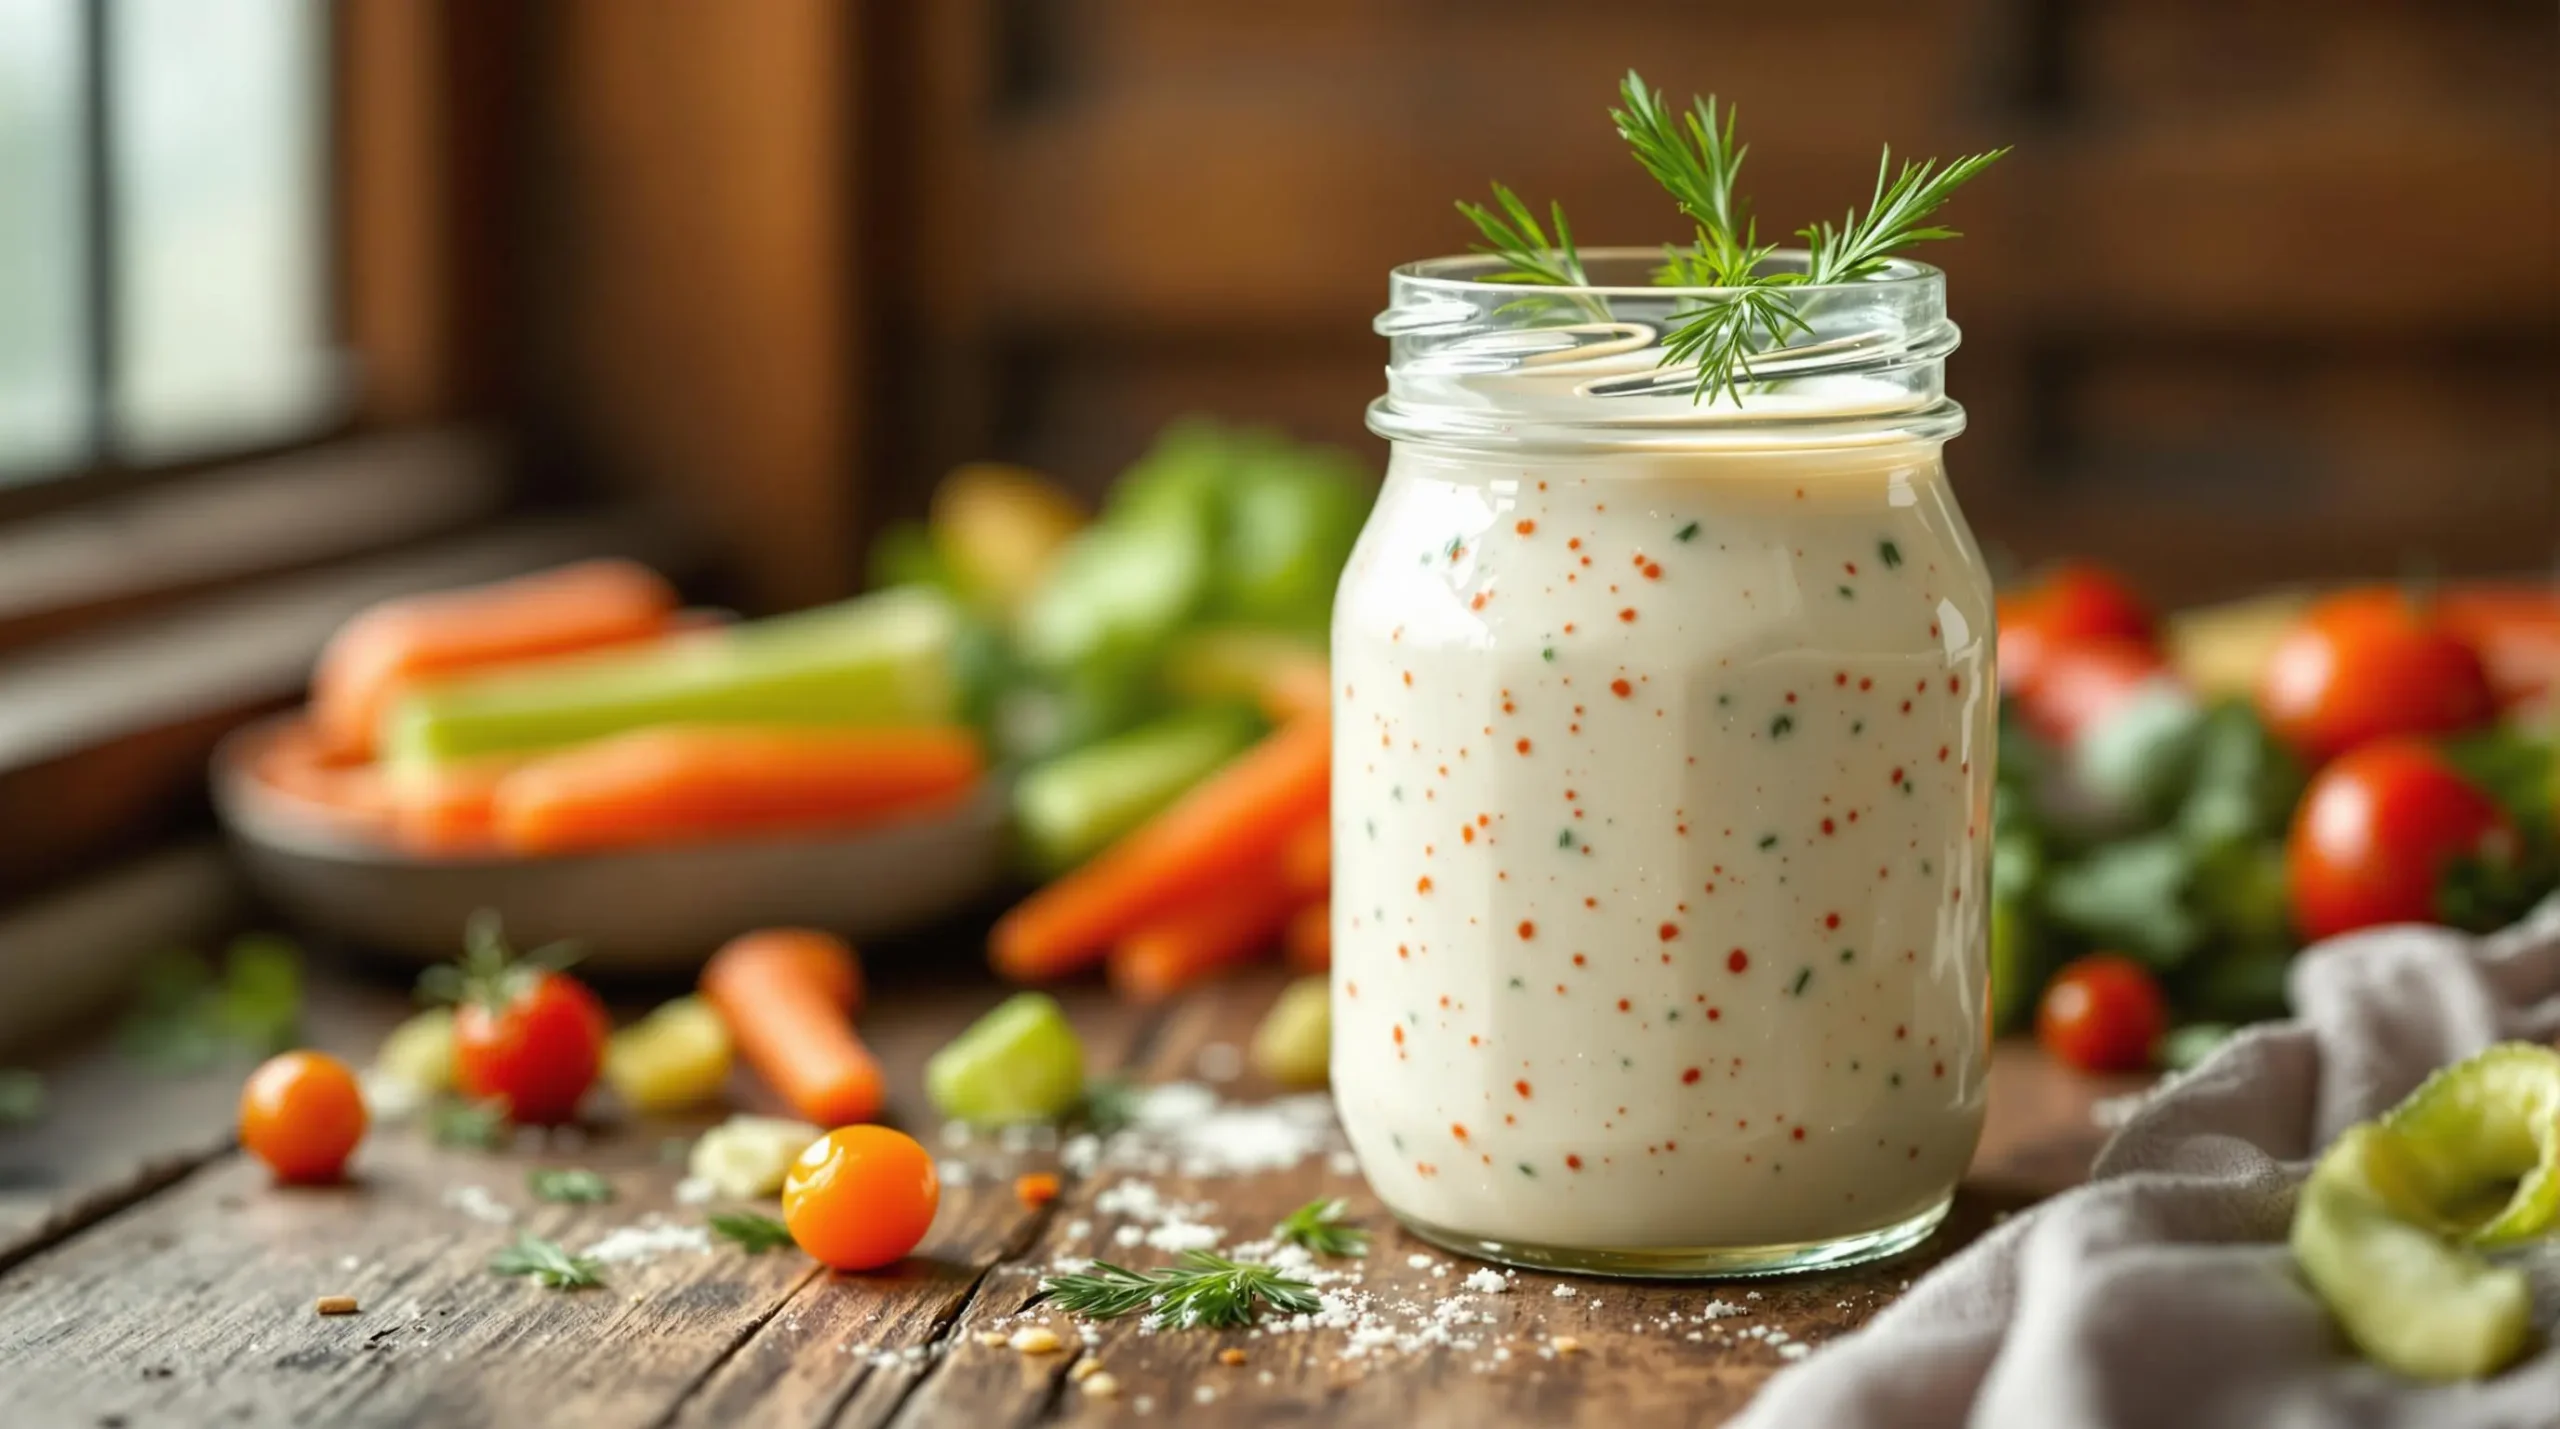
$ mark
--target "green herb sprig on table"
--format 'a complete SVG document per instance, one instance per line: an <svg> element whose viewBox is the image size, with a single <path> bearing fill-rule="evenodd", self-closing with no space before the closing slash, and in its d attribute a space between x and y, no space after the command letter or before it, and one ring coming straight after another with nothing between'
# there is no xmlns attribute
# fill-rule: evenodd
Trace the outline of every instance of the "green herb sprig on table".
<svg viewBox="0 0 2560 1429"><path fill-rule="evenodd" d="M1736 142L1736 111L1708 95L1678 114L1632 70L1609 117L1636 160L1668 192L1695 229L1690 244L1669 246L1654 279L1663 286L1722 290L1694 300L1663 337L1663 368L1696 370L1693 402L1720 395L1739 403L1753 356L1812 332L1801 289L1850 282L1877 273L1896 252L1910 245L1960 236L1928 220L1956 191L2009 151L2004 148L1945 162L1905 159L1897 170L1888 145L1881 156L1874 193L1864 213L1851 207L1837 226L1824 220L1796 230L1809 254L1804 272L1762 270L1779 249L1763 242L1736 181L1749 148ZM1589 286L1560 202L1549 206L1552 239L1526 204L1498 182L1492 186L1500 211L1461 201L1457 207L1487 240L1476 249L1506 260L1486 281L1562 287Z"/></svg>
<svg viewBox="0 0 2560 1429"><path fill-rule="evenodd" d="M1341 1197L1311 1201L1298 1208L1274 1228L1273 1235L1283 1242L1300 1246L1318 1254L1337 1256L1363 1256L1368 1248L1368 1232L1346 1220L1347 1203Z"/></svg>
<svg viewBox="0 0 2560 1429"><path fill-rule="evenodd" d="M183 1073L204 1070L231 1055L265 1057L290 1048L298 1039L303 1008L300 948L291 941L273 934L248 934L233 940L219 969L198 952L178 950L156 958L142 970L132 1005L117 1031L118 1048L127 1055L160 1071Z"/></svg>
<svg viewBox="0 0 2560 1429"><path fill-rule="evenodd" d="M603 1286L600 1263L589 1257L572 1254L553 1241L525 1232L489 1262L489 1270L496 1275L531 1278L546 1288L575 1290Z"/></svg>
<svg viewBox="0 0 2560 1429"><path fill-rule="evenodd" d="M495 1099L480 1101L444 1099L435 1103L428 1111L428 1126L431 1139L438 1145L486 1151L498 1149L504 1142L511 1128L504 1102Z"/></svg>
<svg viewBox="0 0 2560 1429"><path fill-rule="evenodd" d="M1093 1319L1113 1319L1143 1310L1151 1313L1160 1325L1171 1328L1234 1328L1250 1323L1265 1305L1284 1314L1308 1314L1320 1308L1315 1288L1268 1266L1237 1261L1204 1251L1186 1251L1173 1265L1153 1271L1137 1271L1098 1260L1085 1273L1050 1275L1041 1282L1040 1297L1070 1312Z"/></svg>
<svg viewBox="0 0 2560 1429"><path fill-rule="evenodd" d="M537 1199L547 1202L574 1204L602 1204L614 1200L613 1186L602 1175L590 1169L574 1168L533 1168L528 1173L528 1188Z"/></svg>
<svg viewBox="0 0 2560 1429"><path fill-rule="evenodd" d="M784 1223L771 1217L751 1212L724 1212L711 1215L706 1223L713 1233L740 1246L745 1253L752 1255L792 1244L792 1236Z"/></svg>

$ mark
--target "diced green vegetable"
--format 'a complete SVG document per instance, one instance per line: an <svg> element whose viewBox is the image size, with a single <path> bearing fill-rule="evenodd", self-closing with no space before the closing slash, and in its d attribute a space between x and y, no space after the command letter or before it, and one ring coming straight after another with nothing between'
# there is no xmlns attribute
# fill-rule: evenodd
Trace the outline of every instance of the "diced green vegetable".
<svg viewBox="0 0 2560 1429"><path fill-rule="evenodd" d="M932 1102L945 1116L970 1123L992 1125L1062 1119L1080 1104L1084 1088L1084 1050L1059 1004L1045 994L1025 992L1009 998L932 1056L926 1068L927 1089Z"/></svg>
<svg viewBox="0 0 2560 1429"><path fill-rule="evenodd" d="M1015 680L1002 694L992 723L995 746L1010 760L1032 762L1052 758L1131 729L1160 710L1157 692L1140 667L1103 663L1086 667L1033 675Z"/></svg>
<svg viewBox="0 0 2560 1429"><path fill-rule="evenodd" d="M375 1056L374 1065L381 1073L423 1094L439 1094L454 1086L454 1058L453 1009L446 1005L423 1010L400 1023L385 1039Z"/></svg>
<svg viewBox="0 0 2560 1429"><path fill-rule="evenodd" d="M945 596L910 586L784 617L664 641L639 650L607 652L428 686L400 700L389 719L385 758L395 771L481 755L552 748L651 725L706 722L844 727L949 723L958 713L951 657L957 614Z"/></svg>
<svg viewBox="0 0 2560 1429"><path fill-rule="evenodd" d="M2560 1052L2510 1043L2440 1071L2381 1121L2351 1128L2325 1153L2299 1194L2290 1238L2298 1263L2356 1345L2374 1360L2417 1378L2451 1380L2492 1374L2522 1355L2530 1340L2530 1288L2522 1271L2485 1261L2458 1242L2498 1246L2545 1233L2560 1214Z"/></svg>
<svg viewBox="0 0 2560 1429"><path fill-rule="evenodd" d="M1249 712L1220 709L1197 711L1164 719L1034 766L1019 778L1014 793L1016 823L1027 852L1040 869L1054 873L1079 863L1129 831L1249 745L1261 728Z"/></svg>
<svg viewBox="0 0 2560 1429"><path fill-rule="evenodd" d="M1059 670L1105 663L1126 666L1152 660L1199 606L1207 591L1212 551L1207 525L1178 510L1141 517L1114 515L1080 533L1021 608L1013 633L1023 657L1036 669Z"/></svg>
<svg viewBox="0 0 2560 1429"><path fill-rule="evenodd" d="M1329 1076L1330 1032L1330 990L1326 977L1307 977L1295 980L1285 987L1255 1032L1250 1049L1254 1067L1279 1085L1294 1087L1324 1086Z"/></svg>

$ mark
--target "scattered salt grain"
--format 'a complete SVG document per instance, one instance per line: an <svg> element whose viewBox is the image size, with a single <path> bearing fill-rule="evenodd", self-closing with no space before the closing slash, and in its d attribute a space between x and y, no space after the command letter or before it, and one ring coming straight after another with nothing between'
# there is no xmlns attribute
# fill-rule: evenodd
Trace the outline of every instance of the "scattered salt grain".
<svg viewBox="0 0 2560 1429"><path fill-rule="evenodd" d="M938 1163L937 1170L941 1184L951 1187L964 1187L970 1183L972 1173L969 1164L956 1160L943 1160Z"/></svg>
<svg viewBox="0 0 2560 1429"><path fill-rule="evenodd" d="M1509 1284L1500 1273L1488 1268L1477 1270L1466 1276L1462 1283L1467 1289L1484 1293L1501 1293L1509 1289Z"/></svg>
<svg viewBox="0 0 2560 1429"><path fill-rule="evenodd" d="M359 1256L352 1254L341 1256L338 1262L338 1268L343 1271L351 1271L357 1269L362 1264Z"/></svg>
<svg viewBox="0 0 2560 1429"><path fill-rule="evenodd" d="M1430 1255L1417 1253L1408 1256L1408 1266L1415 1269L1427 1269L1434 1263Z"/></svg>
<svg viewBox="0 0 2560 1429"><path fill-rule="evenodd" d="M1802 1343L1789 1343L1779 1347L1777 1351L1781 1358L1789 1361L1800 1360L1811 1354L1811 1347Z"/></svg>
<svg viewBox="0 0 2560 1429"><path fill-rule="evenodd" d="M673 1189L673 1198L677 1204L690 1207L708 1204L716 1197L716 1188L710 1180L701 1177L687 1176L678 1182Z"/></svg>
<svg viewBox="0 0 2560 1429"><path fill-rule="evenodd" d="M708 1254L714 1249L710 1232L704 1226L645 1221L640 1224L615 1229L587 1247L583 1254L605 1264L645 1262L666 1254L681 1252Z"/></svg>
<svg viewBox="0 0 2560 1429"><path fill-rule="evenodd" d="M1080 1240L1089 1236L1093 1228L1089 1220L1079 1219L1068 1223L1063 1230L1064 1237L1073 1240Z"/></svg>
<svg viewBox="0 0 2560 1429"><path fill-rule="evenodd" d="M506 1225L514 1221L514 1212L479 1185L466 1184L448 1188L442 1197L442 1204L470 1218L490 1225Z"/></svg>
<svg viewBox="0 0 2560 1429"><path fill-rule="evenodd" d="M1199 1404L1208 1404L1214 1402L1217 1397L1217 1392L1214 1387L1206 1385L1196 1387L1193 1398Z"/></svg>
<svg viewBox="0 0 2560 1429"><path fill-rule="evenodd" d="M1554 1288L1553 1296L1560 1299L1573 1298L1577 1293L1576 1288L1568 1284L1559 1284Z"/></svg>

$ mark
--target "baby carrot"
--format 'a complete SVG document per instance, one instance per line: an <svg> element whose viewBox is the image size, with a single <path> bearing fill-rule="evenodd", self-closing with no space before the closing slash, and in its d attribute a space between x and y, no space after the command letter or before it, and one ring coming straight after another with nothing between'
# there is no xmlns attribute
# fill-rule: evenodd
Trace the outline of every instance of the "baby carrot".
<svg viewBox="0 0 2560 1429"><path fill-rule="evenodd" d="M341 627L322 655L313 680L312 715L326 746L339 756L370 757L381 718L399 694L420 680L654 637L666 631L677 607L675 593L659 575L630 561L600 559L470 588L399 598L369 607Z"/></svg>
<svg viewBox="0 0 2560 1429"><path fill-rule="evenodd" d="M395 838L405 848L421 853L456 854L494 850L497 845L495 818L496 794L500 784L522 764L520 760L498 759L459 763L432 770L405 773L386 780Z"/></svg>
<svg viewBox="0 0 2560 1429"><path fill-rule="evenodd" d="M1000 919L991 934L991 958L999 973L1016 980L1037 981L1069 975L1101 959L1114 941L1187 900L1216 897L1236 886L1264 878L1293 830L1322 815L1328 801L1330 722L1318 713L1294 722L1268 737L1086 864L1044 888Z"/></svg>
<svg viewBox="0 0 2560 1429"><path fill-rule="evenodd" d="M878 1113L883 1095L880 1067L856 1035L840 996L859 988L859 977L851 950L828 935L800 930L769 930L736 938L712 957L701 978L702 991L722 1017L743 1057L798 1115L821 1126L836 1127L868 1121Z"/></svg>
<svg viewBox="0 0 2560 1429"><path fill-rule="evenodd" d="M1267 877L1256 881L1221 886L1146 923L1118 942L1109 952L1108 972L1113 990L1133 1002L1157 1003L1199 982L1249 960L1274 946L1295 902L1278 880Z"/></svg>
<svg viewBox="0 0 2560 1429"><path fill-rule="evenodd" d="M297 816L321 822L339 832L366 838L380 837L393 823L392 797L377 767L343 760L326 751L308 720L294 720L249 751L247 767L258 783L288 802Z"/></svg>
<svg viewBox="0 0 2560 1429"><path fill-rule="evenodd" d="M498 784L493 818L500 842L513 852L544 854L699 840L730 834L849 828L956 801L978 781L984 767L975 737L960 728L851 730L671 727L641 730L537 759Z"/></svg>
<svg viewBox="0 0 2560 1429"><path fill-rule="evenodd" d="M1284 932L1283 942L1288 966L1294 971L1305 973L1322 973L1330 968L1330 912L1328 903L1320 901L1301 907L1292 914Z"/></svg>
<svg viewBox="0 0 2560 1429"><path fill-rule="evenodd" d="M1320 817L1309 821L1291 834L1282 856L1283 879L1293 893L1302 898L1322 899L1328 894L1330 883L1330 820Z"/></svg>

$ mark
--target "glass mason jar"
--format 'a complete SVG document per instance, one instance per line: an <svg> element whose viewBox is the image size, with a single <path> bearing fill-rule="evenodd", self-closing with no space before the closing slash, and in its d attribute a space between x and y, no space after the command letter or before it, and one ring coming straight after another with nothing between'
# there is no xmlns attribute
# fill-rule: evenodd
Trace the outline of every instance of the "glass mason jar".
<svg viewBox="0 0 2560 1429"><path fill-rule="evenodd" d="M1939 270L1902 260L1866 282L1791 290L1810 333L1754 359L1737 392L1693 401L1696 371L1661 368L1661 334L1717 295L1650 286L1650 251L1585 252L1595 287L1539 290L1483 281L1500 260L1450 257L1396 269L1377 329L1393 341L1387 388L1368 420L1394 447L1386 482L1340 584L1333 626L1333 1077L1344 1125L1370 1185L1416 1234L1460 1252L1518 1264L1635 1276L1751 1274L1854 1263L1915 1245L1943 1218L1982 1127L1990 1029L1985 945L1995 718L1992 587L1939 460L1964 418L1942 383L1956 341Z"/></svg>

